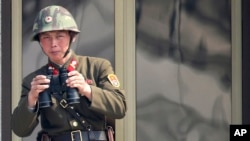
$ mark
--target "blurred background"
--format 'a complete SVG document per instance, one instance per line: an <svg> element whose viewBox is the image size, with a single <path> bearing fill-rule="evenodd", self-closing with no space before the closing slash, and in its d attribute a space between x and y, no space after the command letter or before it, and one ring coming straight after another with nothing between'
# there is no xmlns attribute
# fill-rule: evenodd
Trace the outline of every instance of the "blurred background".
<svg viewBox="0 0 250 141"><path fill-rule="evenodd" d="M231 5L230 0L220 0L222 1L211 0L137 0L136 25L136 45L137 95L137 118L136 122L137 130L137 141L151 141L155 140L162 141L229 141L229 125L231 121L231 14Z"/></svg>

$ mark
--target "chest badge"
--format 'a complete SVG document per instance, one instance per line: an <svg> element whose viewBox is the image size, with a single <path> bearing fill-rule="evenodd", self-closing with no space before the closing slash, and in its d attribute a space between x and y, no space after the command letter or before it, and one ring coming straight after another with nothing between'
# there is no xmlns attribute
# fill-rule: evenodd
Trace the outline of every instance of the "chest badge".
<svg viewBox="0 0 250 141"><path fill-rule="evenodd" d="M114 74L109 74L107 77L111 84L115 87L120 87L120 83L116 75Z"/></svg>

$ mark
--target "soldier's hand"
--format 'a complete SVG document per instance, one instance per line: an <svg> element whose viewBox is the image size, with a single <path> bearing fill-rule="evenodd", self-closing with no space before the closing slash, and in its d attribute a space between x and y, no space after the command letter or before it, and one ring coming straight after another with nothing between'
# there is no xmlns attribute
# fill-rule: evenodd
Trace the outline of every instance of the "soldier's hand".
<svg viewBox="0 0 250 141"><path fill-rule="evenodd" d="M77 88L79 93L83 96L86 96L91 102L92 97L90 85L85 81L85 79L82 74L81 74L77 71L72 71L68 73L68 77L70 77L66 80L67 86L74 88Z"/></svg>
<svg viewBox="0 0 250 141"><path fill-rule="evenodd" d="M50 87L49 86L50 80L45 77L47 76L43 75L38 75L34 78L33 79L31 83L31 88L28 95L28 100L29 104L28 102L29 107L31 107L35 106L36 103L38 99L39 94L46 89Z"/></svg>

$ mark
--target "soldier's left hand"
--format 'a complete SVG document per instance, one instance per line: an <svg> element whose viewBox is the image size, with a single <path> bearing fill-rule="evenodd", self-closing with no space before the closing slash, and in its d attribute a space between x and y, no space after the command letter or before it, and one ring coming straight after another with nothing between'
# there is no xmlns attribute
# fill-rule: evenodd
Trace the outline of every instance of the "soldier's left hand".
<svg viewBox="0 0 250 141"><path fill-rule="evenodd" d="M90 101L91 99L92 98L90 85L85 81L85 79L82 74L75 70L70 72L69 71L68 76L69 77L66 81L67 85L68 86L72 88L77 88L79 93L83 96L86 96Z"/></svg>

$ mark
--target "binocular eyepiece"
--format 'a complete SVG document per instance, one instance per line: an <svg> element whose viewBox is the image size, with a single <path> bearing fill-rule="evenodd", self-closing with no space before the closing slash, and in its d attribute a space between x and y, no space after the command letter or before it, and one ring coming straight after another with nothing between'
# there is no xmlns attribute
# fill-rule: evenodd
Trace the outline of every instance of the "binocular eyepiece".
<svg viewBox="0 0 250 141"><path fill-rule="evenodd" d="M73 104L80 103L80 97L76 88L72 88L67 86L66 83L66 81L68 77L67 69L65 68L64 67L59 69L59 75L57 76L53 76L53 72L52 68L49 67L47 73L47 78L51 80L50 81L49 88L45 90L39 94L39 108L43 108L50 107L52 104L51 95L56 94L63 96L64 92L66 95L66 100L68 104Z"/></svg>

